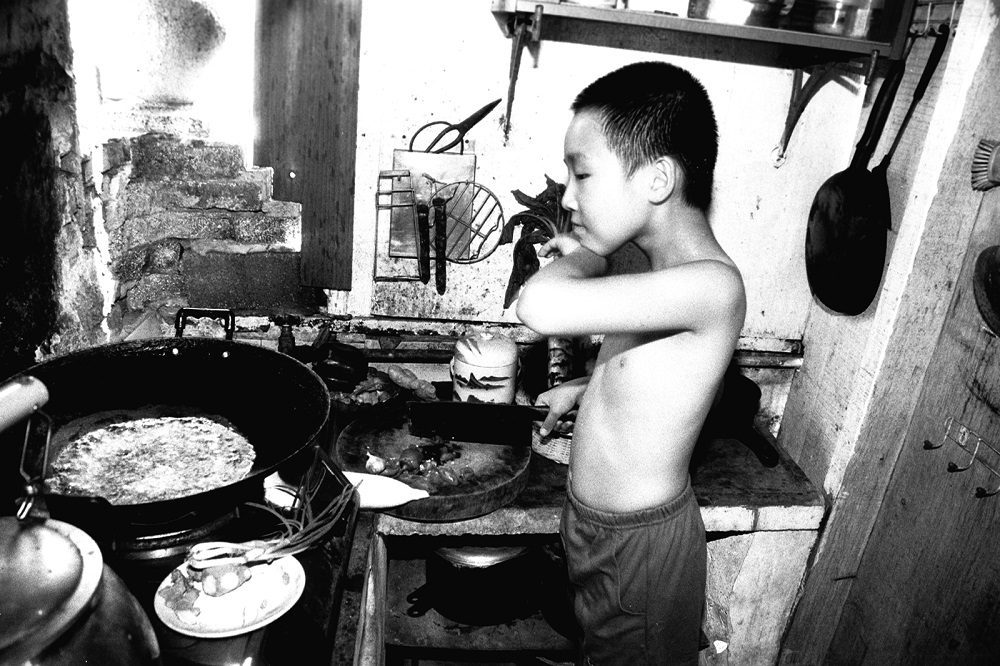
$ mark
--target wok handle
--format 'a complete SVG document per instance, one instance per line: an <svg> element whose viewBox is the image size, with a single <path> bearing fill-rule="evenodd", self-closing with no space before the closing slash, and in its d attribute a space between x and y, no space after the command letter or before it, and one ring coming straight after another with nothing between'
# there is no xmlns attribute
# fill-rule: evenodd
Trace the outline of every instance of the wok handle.
<svg viewBox="0 0 1000 666"><path fill-rule="evenodd" d="M851 163L851 168L866 168L876 148L894 102L898 88L905 72L906 56L902 58L891 62L887 73L880 88L869 115L868 121L856 147L856 151Z"/></svg>
<svg viewBox="0 0 1000 666"><path fill-rule="evenodd" d="M186 325L186 319L189 317L209 317L221 321L225 331L227 340L233 340L235 331L235 316L232 310L211 308L185 308L183 307L178 310L175 320L175 337L183 337L183 332Z"/></svg>

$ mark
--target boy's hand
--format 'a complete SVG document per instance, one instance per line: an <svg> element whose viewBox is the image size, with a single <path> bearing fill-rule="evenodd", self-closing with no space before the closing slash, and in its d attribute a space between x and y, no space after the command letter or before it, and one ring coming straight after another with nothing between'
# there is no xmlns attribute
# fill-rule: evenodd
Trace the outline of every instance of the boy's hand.
<svg viewBox="0 0 1000 666"><path fill-rule="evenodd" d="M538 255L543 258L565 256L581 246L580 240L571 234L559 234L541 246L538 251Z"/></svg>
<svg viewBox="0 0 1000 666"><path fill-rule="evenodd" d="M562 432L567 428L556 427L562 417L570 413L576 408L586 387L586 380L582 382L573 381L558 385L539 395L535 401L535 405L546 406L550 409L539 429L541 436L547 436L554 430Z"/></svg>

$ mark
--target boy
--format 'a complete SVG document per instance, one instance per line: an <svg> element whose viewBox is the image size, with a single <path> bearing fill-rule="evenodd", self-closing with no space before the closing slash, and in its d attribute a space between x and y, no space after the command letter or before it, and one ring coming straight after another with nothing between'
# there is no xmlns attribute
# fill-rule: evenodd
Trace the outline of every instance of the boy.
<svg viewBox="0 0 1000 666"><path fill-rule="evenodd" d="M563 146L569 175L562 205L572 213L573 233L557 237L540 248L539 255L557 257L528 281L518 299L517 314L523 323L543 335L573 336L605 334L592 376L566 382L538 396L537 403L550 407L541 431L546 435L561 416L578 405L561 530L574 597L574 609L583 631L582 650L588 664L697 664L706 575L705 529L690 484L688 468L692 450L733 353L745 316L745 292L740 272L715 239L708 222L718 138L712 106L703 86L684 70L662 62L630 64L595 81L577 96ZM648 256L651 270L637 275L606 275L608 255L631 240Z"/></svg>

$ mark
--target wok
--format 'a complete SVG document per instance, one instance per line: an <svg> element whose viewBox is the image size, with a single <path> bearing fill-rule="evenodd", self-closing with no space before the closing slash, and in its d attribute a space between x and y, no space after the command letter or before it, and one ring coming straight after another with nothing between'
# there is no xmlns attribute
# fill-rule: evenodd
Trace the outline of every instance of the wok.
<svg viewBox="0 0 1000 666"><path fill-rule="evenodd" d="M67 354L34 366L12 378L34 376L47 386L50 398L43 410L52 420L54 432L72 420L108 410L137 410L153 405L224 417L249 440L255 450L255 461L249 473L240 481L179 498L131 505L111 505L99 499L90 503L89 513L105 511L115 526L129 527L136 531L151 530L199 515L225 515L238 501L261 496L264 478L316 441L329 416L329 395L322 380L312 370L285 354L243 343L205 338L167 338L104 345ZM18 471L25 434L22 428L11 428L0 435L0 470L9 480L4 485L12 500L24 490ZM82 501L51 494L47 499L52 516L58 519L60 510L70 512L85 505ZM29 445L34 469L40 467L42 445Z"/></svg>

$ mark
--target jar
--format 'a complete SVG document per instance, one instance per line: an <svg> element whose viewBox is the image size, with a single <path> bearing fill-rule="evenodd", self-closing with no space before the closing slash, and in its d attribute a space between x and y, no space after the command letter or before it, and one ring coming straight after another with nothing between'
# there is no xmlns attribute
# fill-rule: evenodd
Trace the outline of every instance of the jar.
<svg viewBox="0 0 1000 666"><path fill-rule="evenodd" d="M450 365L454 400L466 402L481 402L510 404L514 402L518 364L517 346L510 338L498 334L482 333L476 335L464 336L457 341Z"/></svg>

